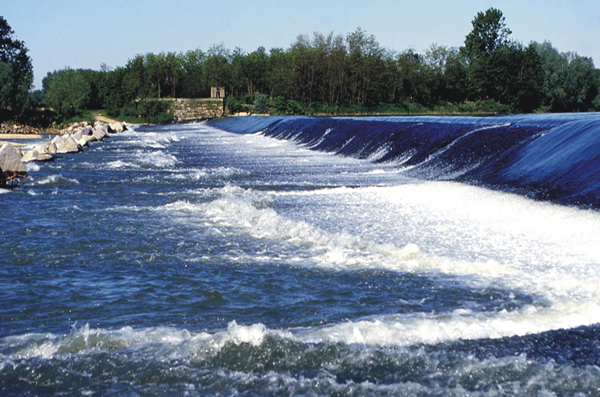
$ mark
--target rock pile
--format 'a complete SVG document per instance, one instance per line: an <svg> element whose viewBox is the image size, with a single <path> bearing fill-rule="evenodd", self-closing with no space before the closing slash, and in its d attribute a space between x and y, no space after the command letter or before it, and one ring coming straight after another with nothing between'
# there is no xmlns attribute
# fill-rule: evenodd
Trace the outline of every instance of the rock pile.
<svg viewBox="0 0 600 397"><path fill-rule="evenodd" d="M6 182L15 178L22 178L28 176L23 163L33 161L49 161L54 159L56 155L79 152L91 142L101 141L112 133L121 132L126 130L125 124L117 123L107 125L98 121L92 126L79 124L69 127L70 132L62 135L57 135L49 142L36 145L33 149L23 154L20 149L16 148L9 144L4 144L0 149L0 186L6 186Z"/></svg>
<svg viewBox="0 0 600 397"><path fill-rule="evenodd" d="M191 120L202 120L211 118L220 117L223 115L223 104L222 100L215 99L211 100L189 99L175 99L171 105L170 110L176 120L180 121Z"/></svg>
<svg viewBox="0 0 600 397"><path fill-rule="evenodd" d="M15 123L0 123L0 134L30 134L37 133L40 131L36 128L31 126Z"/></svg>
<svg viewBox="0 0 600 397"><path fill-rule="evenodd" d="M21 159L22 155L20 149L16 148L9 144L4 144L0 149L0 185L5 184L5 182L11 179L19 177L26 177L27 175L25 168Z"/></svg>

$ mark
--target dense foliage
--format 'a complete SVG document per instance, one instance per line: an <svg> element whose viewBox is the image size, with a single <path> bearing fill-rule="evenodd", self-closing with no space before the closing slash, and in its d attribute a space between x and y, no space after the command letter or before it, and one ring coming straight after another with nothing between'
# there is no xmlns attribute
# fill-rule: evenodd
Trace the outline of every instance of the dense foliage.
<svg viewBox="0 0 600 397"><path fill-rule="evenodd" d="M472 29L459 49L434 44L422 55L411 49L399 52L381 47L375 37L359 28L346 36L316 33L311 37L301 34L288 49L273 48L269 51L262 47L248 54L238 47L231 51L222 45L214 45L205 52L199 49L186 52L137 55L122 66L111 70L104 66L99 71L63 69L49 73L43 81L43 92L37 95L43 103L53 109L63 120L89 109L105 109L110 116L155 121L169 120L168 103L162 98L187 98L208 97L212 86L227 88L226 104L231 112L245 112L289 114L378 113L420 113L430 111L445 113L564 111L600 110L600 73L589 58L572 53L561 53L548 42L525 45L510 39L511 32L501 11L492 8L477 14L472 22ZM0 19L2 38L0 50L0 106L13 109L24 105L24 95L31 85L31 65L22 42L11 39L12 32L4 19Z"/></svg>
<svg viewBox="0 0 600 397"><path fill-rule="evenodd" d="M13 38L14 32L5 19L0 15L0 120L22 116L25 111L29 109L32 103L30 99L29 91L33 83L33 71L31 61L27 53L28 51L23 42Z"/></svg>
<svg viewBox="0 0 600 397"><path fill-rule="evenodd" d="M276 48L267 51L262 47L249 54L237 47L232 52L221 45L214 45L206 51L194 50L183 53L168 53L137 55L124 66L100 72L63 70L49 74L44 84L46 102L65 116L84 108L103 107L110 115L156 117L166 110L151 104L150 98L209 97L211 86L225 86L228 94L227 105L231 112L253 111L259 113L269 112L282 114L383 112L388 113L415 113L427 111L451 112L530 112L535 110L560 111L582 111L600 109L598 90L600 77L591 60L571 53L561 54L548 43L523 45L510 39L511 32L501 11L493 8L477 14L461 48L450 48L434 44L422 55L410 49L399 53L381 47L374 36L359 28L346 36L315 33L312 38L301 34L288 49Z"/></svg>

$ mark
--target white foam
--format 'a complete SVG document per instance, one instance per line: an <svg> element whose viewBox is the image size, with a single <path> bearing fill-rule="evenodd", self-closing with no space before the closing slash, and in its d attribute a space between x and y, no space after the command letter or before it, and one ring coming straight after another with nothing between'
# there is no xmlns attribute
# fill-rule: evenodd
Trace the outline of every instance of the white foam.
<svg viewBox="0 0 600 397"><path fill-rule="evenodd" d="M376 346L405 346L419 344L434 344L457 340L491 339L513 336L521 336L559 329L565 329L600 322L600 305L590 302L583 305L574 304L568 308L557 306L542 308L529 305L514 311L486 312L473 312L467 309L458 309L453 312L440 314L417 313L388 316L379 316L375 319L351 321L321 328L304 330L297 335L299 341L310 343L328 342L332 343L361 344Z"/></svg>
<svg viewBox="0 0 600 397"><path fill-rule="evenodd" d="M134 166L133 164L120 160L116 160L107 163L107 167L111 169L130 168L139 168L139 166Z"/></svg>
<svg viewBox="0 0 600 397"><path fill-rule="evenodd" d="M290 335L276 331L268 331L263 324L239 325L233 320L228 326L226 330L213 333L192 333L185 329L179 329L168 327L155 327L135 330L129 326L114 330L96 329L90 328L88 324L78 328L74 328L70 334L58 335L49 333L12 336L0 339L0 347L5 354L1 361L11 361L30 358L53 359L60 355L71 354L83 354L102 351L117 351L127 349L144 349L157 354L162 358L182 358L203 355L211 356L217 353L225 346L230 343L237 345L248 344L255 346L261 345L268 332L281 336Z"/></svg>
<svg viewBox="0 0 600 397"><path fill-rule="evenodd" d="M188 170L186 170L182 173L176 174L173 176L178 179L190 179L196 181L200 180L213 179L230 179L237 176L245 176L249 174L248 172L234 167L219 167L215 168L207 168Z"/></svg>
<svg viewBox="0 0 600 397"><path fill-rule="evenodd" d="M110 161L107 163L107 167L111 169L139 169L143 168L156 169L168 169L174 167L178 162L177 158L173 155L159 150L150 151L137 149L131 153L122 153L120 158L116 160Z"/></svg>
<svg viewBox="0 0 600 397"><path fill-rule="evenodd" d="M392 244L381 244L372 242L346 232L330 233L306 222L292 220L280 215L272 207L273 199L270 195L233 186L227 186L218 190L219 197L208 203L194 204L184 201L178 201L167 205L162 209L191 212L198 219L208 220L222 227L233 228L239 233L251 236L258 239L265 239L283 243L306 263L311 263L316 266L334 269L356 269L375 268L411 272L441 272L447 274L482 274L498 277L518 274L516 270L491 260L483 262L473 262L423 254L415 244L408 244L398 247ZM186 222L195 219L186 214L180 218Z"/></svg>
<svg viewBox="0 0 600 397"><path fill-rule="evenodd" d="M137 150L135 153L136 158L136 162L144 166L150 166L153 168L168 168L172 167L177 164L178 161L176 157L173 155L159 150L150 152Z"/></svg>
<svg viewBox="0 0 600 397"><path fill-rule="evenodd" d="M228 186L213 193L214 199L207 203L174 202L165 209L186 212L179 218L186 223L194 219L209 222L225 235L235 233L281 245L288 263L330 269L385 269L393 271L459 276L461 284L521 291L535 297L535 305L509 312L472 313L460 308L450 315L408 315L397 317L381 317L331 326L311 334L307 341L330 341L379 345L400 345L418 343L434 343L457 339L494 338L600 323L600 276L596 270L600 256L599 238L600 213L534 202L524 198L451 183L438 182L395 187L353 189L341 188L292 193L324 203L331 196L343 195L332 202L341 213L345 202L366 202L370 212L381 204L381 214L368 212L382 223L381 228L388 231L390 226L401 223L403 233L414 227L414 235L437 236L435 240L423 240L426 250L413 243L398 245L391 242L379 242L375 235L356 236L346 231L329 232L306 222L285 217L275 210L274 198L288 193L270 194ZM236 252L238 262L257 259L255 252ZM352 207L356 211L350 214L354 223L360 214ZM468 252L462 258L455 250ZM316 219L317 215L311 214L308 219Z"/></svg>
<svg viewBox="0 0 600 397"><path fill-rule="evenodd" d="M35 185L51 185L59 183L65 184L63 183L74 185L78 185L81 183L77 179L73 178L66 178L59 174L53 174L39 180L32 179Z"/></svg>
<svg viewBox="0 0 600 397"><path fill-rule="evenodd" d="M36 172L40 170L40 166L34 162L27 162L25 163L24 164L25 168L28 173L31 172Z"/></svg>

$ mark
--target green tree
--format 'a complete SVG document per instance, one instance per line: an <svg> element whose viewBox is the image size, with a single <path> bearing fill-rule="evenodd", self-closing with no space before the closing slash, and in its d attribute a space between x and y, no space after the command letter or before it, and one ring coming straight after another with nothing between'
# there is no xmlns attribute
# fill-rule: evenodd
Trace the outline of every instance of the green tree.
<svg viewBox="0 0 600 397"><path fill-rule="evenodd" d="M0 108L5 109L10 108L11 104L11 92L14 84L13 77L12 67L9 63L0 61Z"/></svg>
<svg viewBox="0 0 600 397"><path fill-rule="evenodd" d="M348 48L348 71L351 90L351 102L361 104L370 104L376 101L376 97L380 88L378 82L383 71L384 61L384 52L377 41L374 35L369 35L359 27L357 30L347 35L346 40Z"/></svg>
<svg viewBox="0 0 600 397"><path fill-rule="evenodd" d="M165 85L165 78L164 53L156 55L152 53L147 53L144 58L144 68L146 75L145 79L148 83L148 89L146 93L148 97L161 98L163 93L163 89Z"/></svg>
<svg viewBox="0 0 600 397"><path fill-rule="evenodd" d="M270 96L273 97L292 98L293 94L293 88L291 83L289 82L293 80L293 69L290 51L286 51L281 48L273 48L270 50L269 63L267 70L267 81L270 88Z"/></svg>
<svg viewBox="0 0 600 397"><path fill-rule="evenodd" d="M449 52L445 63L444 80L442 99L454 103L460 103L466 101L469 96L468 67L468 63L464 55L463 51L458 50L454 50Z"/></svg>
<svg viewBox="0 0 600 397"><path fill-rule="evenodd" d="M230 53L228 49L226 49L223 43L211 46L207 53L207 58L205 64L205 72L207 75L209 85L219 87L226 86L228 82L229 70L229 59Z"/></svg>
<svg viewBox="0 0 600 397"><path fill-rule="evenodd" d="M575 111L585 111L595 107L595 102L598 92L596 81L597 72L591 58L580 56L573 52L561 53L548 42L541 43L531 43L541 58L543 73L543 104L550 110L554 112Z"/></svg>
<svg viewBox="0 0 600 397"><path fill-rule="evenodd" d="M204 64L206 60L206 54L202 51L198 49L186 52L182 60L183 67L182 84L182 97L192 98L208 96L209 92L209 88L206 80L206 76L204 72Z"/></svg>
<svg viewBox="0 0 600 397"><path fill-rule="evenodd" d="M472 31L466 36L465 43L465 52L470 60L475 60L485 56L489 56L495 51L507 43L509 35L513 32L506 26L505 19L502 12L497 9L491 8L486 11L478 13L472 22Z"/></svg>
<svg viewBox="0 0 600 397"><path fill-rule="evenodd" d="M182 55L170 52L171 53L167 53L164 59L164 71L168 88L170 93L170 98L176 98L181 91L180 85L180 81L184 73L183 70L183 66Z"/></svg>
<svg viewBox="0 0 600 397"><path fill-rule="evenodd" d="M269 111L269 107L273 106L273 105L267 96L258 92L255 94L254 109L254 113L263 114L268 113Z"/></svg>
<svg viewBox="0 0 600 397"><path fill-rule="evenodd" d="M314 69L312 59L312 46L308 35L299 35L289 51L292 69L291 88L292 93L291 98L294 100L300 101L304 104L310 104L313 98L314 78Z"/></svg>
<svg viewBox="0 0 600 397"><path fill-rule="evenodd" d="M84 72L67 68L59 71L50 72L43 81L44 89L43 88L45 102L58 113L65 118L76 114L87 108L90 101L91 88L90 83L85 79Z"/></svg>
<svg viewBox="0 0 600 397"><path fill-rule="evenodd" d="M465 44L462 48L468 63L468 80L472 99L485 99L494 97L493 86L496 84L491 80L489 72L490 60L495 51L508 44L508 37L512 32L506 26L505 19L501 11L490 7L487 11L478 13L472 22L472 29L465 39Z"/></svg>
<svg viewBox="0 0 600 397"><path fill-rule="evenodd" d="M0 65L0 81L3 85L0 88L0 110L8 111L9 117L14 117L22 115L28 102L29 94L29 90L33 84L33 70L30 58L27 54L28 50L22 41L17 40L13 38L14 32L5 19L0 15Z"/></svg>
<svg viewBox="0 0 600 397"><path fill-rule="evenodd" d="M240 47L236 47L231 55L231 59L229 71L230 71L230 83L228 89L233 96L240 97L248 93L248 85L246 73L246 54ZM229 108L233 112L238 112L243 111L239 109L234 101L232 103L233 109Z"/></svg>
<svg viewBox="0 0 600 397"><path fill-rule="evenodd" d="M422 59L423 67L427 75L427 83L431 92L431 99L438 102L440 101L448 101L448 80L445 78L449 68L450 59L457 50L434 44L432 44L426 51Z"/></svg>
<svg viewBox="0 0 600 397"><path fill-rule="evenodd" d="M517 43L510 43L499 48L493 53L488 62L488 71L489 89L494 99L503 104L509 105L512 109L522 112L530 112L536 109L541 105L542 93L541 81L542 77L541 61L533 46L525 47Z"/></svg>
<svg viewBox="0 0 600 397"><path fill-rule="evenodd" d="M138 54L137 56L129 60L123 70L124 73L121 80L121 87L124 96L128 101L132 101L147 97L149 92L149 85L148 87L146 68L144 56Z"/></svg>
<svg viewBox="0 0 600 397"><path fill-rule="evenodd" d="M472 22L472 31L466 36L465 45L461 50L465 57L466 63L466 79L469 92L468 97L475 100L493 99L518 111L531 111L539 106L541 98L541 61L533 47L524 48L521 44L509 40L510 30L506 25L504 16L500 10L490 8L485 13L479 12Z"/></svg>
<svg viewBox="0 0 600 397"><path fill-rule="evenodd" d="M425 104L429 102L430 98L430 88L427 83L428 76L427 75L428 70L420 55L411 50L406 50L398 56L397 61L401 83L401 99L405 101Z"/></svg>
<svg viewBox="0 0 600 397"><path fill-rule="evenodd" d="M118 117L125 104L131 102L132 98L127 96L127 91L123 88L125 77L128 74L127 67L119 67L113 70L105 72L99 88L99 92L104 108L106 109L109 116Z"/></svg>

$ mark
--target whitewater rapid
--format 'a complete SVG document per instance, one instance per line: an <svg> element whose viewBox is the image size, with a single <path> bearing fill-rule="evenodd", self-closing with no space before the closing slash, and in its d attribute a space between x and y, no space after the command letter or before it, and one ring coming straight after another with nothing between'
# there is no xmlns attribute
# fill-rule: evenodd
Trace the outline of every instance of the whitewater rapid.
<svg viewBox="0 0 600 397"><path fill-rule="evenodd" d="M338 394L494 395L500 393L522 395L591 393L599 387L600 275L596 270L600 256L600 215L597 210L530 199L524 195L451 180L429 180L407 175L405 158L381 162L391 148L365 151L360 159L314 150L336 131L326 129L312 145L271 137L264 133L240 134L221 131L206 123L175 126L144 126L122 134L79 155L35 167L21 188L1 194L2 203L17 221L1 231L4 256L0 277L2 296L0 348L0 391L8 394L33 393L223 395ZM431 162L462 144L460 139L424 163ZM492 131L504 122L478 128L473 134ZM28 245L12 243L25 235ZM29 199L27 209L13 205Z"/></svg>

